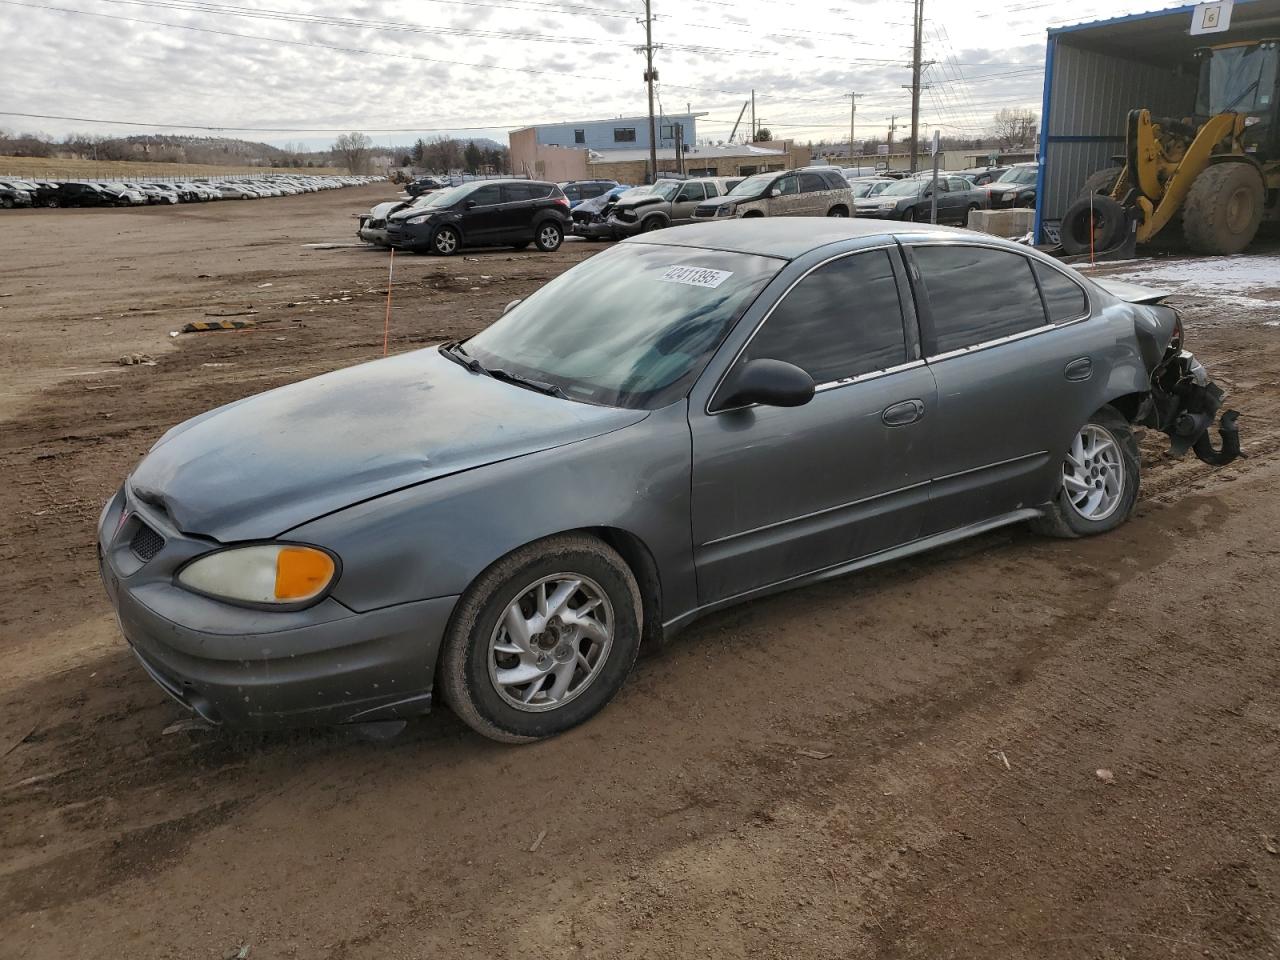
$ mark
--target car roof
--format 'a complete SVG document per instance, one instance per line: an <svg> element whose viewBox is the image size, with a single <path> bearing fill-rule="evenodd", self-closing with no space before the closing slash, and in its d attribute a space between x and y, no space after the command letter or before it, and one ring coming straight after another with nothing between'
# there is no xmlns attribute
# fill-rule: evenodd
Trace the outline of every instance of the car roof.
<svg viewBox="0 0 1280 960"><path fill-rule="evenodd" d="M850 218L782 217L737 218L728 222L687 225L644 234L623 241L717 250L786 259L795 259L813 250L829 244L856 239L924 234L942 236L994 238L964 230L927 224Z"/></svg>

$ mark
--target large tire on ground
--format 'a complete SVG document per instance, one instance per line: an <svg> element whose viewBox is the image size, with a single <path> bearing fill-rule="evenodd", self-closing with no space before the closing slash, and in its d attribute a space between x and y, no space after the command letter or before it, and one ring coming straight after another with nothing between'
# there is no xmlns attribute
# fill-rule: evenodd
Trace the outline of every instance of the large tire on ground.
<svg viewBox="0 0 1280 960"><path fill-rule="evenodd" d="M1113 407L1105 406L1095 413L1074 437L1063 460L1061 486L1042 517L1032 521L1031 526L1037 533L1062 538L1075 538L1105 533L1118 527L1129 518L1137 501L1141 476L1139 450L1129 422Z"/></svg>
<svg viewBox="0 0 1280 960"><path fill-rule="evenodd" d="M1092 195L1110 195L1121 175L1124 171L1123 167L1117 166L1099 170L1087 178L1078 194L1077 199L1086 198Z"/></svg>
<svg viewBox="0 0 1280 960"><path fill-rule="evenodd" d="M1261 222L1265 200L1265 188L1261 176L1252 165L1242 162L1227 162L1213 165L1202 172L1193 183L1182 208L1183 233L1189 247L1197 253L1212 255L1230 255L1240 253L1252 242Z"/></svg>
<svg viewBox="0 0 1280 960"><path fill-rule="evenodd" d="M461 238L457 230L453 226L443 225L432 235L429 248L431 253L442 256L449 256L457 253L461 246Z"/></svg>
<svg viewBox="0 0 1280 960"><path fill-rule="evenodd" d="M516 550L481 574L460 599L447 630L439 665L438 684L445 700L464 723L483 735L502 742L519 743L553 736L580 724L602 709L621 688L639 653L643 622L641 593L635 577L621 555L593 536L573 534L551 537Z"/></svg>
<svg viewBox="0 0 1280 960"><path fill-rule="evenodd" d="M1124 240L1127 224L1124 208L1114 200L1104 195L1086 195L1074 202L1068 209L1061 223L1060 234L1061 245L1067 254L1076 255L1107 250L1118 245Z"/></svg>
<svg viewBox="0 0 1280 960"><path fill-rule="evenodd" d="M554 252L562 245L564 238L564 232L559 223L553 220L548 220L536 227L535 244L538 250L542 252Z"/></svg>

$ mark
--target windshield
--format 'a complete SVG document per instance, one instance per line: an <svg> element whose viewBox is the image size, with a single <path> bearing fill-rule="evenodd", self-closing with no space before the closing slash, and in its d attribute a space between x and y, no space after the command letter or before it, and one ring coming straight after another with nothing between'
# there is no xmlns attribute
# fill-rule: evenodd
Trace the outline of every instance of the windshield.
<svg viewBox="0 0 1280 960"><path fill-rule="evenodd" d="M1252 46L1231 47L1205 52L1205 59L1201 67L1196 111L1198 115L1209 116L1229 111L1248 112L1264 112L1270 109L1275 91L1280 48L1275 42Z"/></svg>
<svg viewBox="0 0 1280 960"><path fill-rule="evenodd" d="M919 180L900 180L885 188L880 195L885 196L914 196L920 193L927 184Z"/></svg>
<svg viewBox="0 0 1280 960"><path fill-rule="evenodd" d="M418 209L429 208L436 208L452 206L483 185L482 183L468 183L461 186L454 187L437 192L429 194L422 198L423 202L419 204L415 203L414 207Z"/></svg>
<svg viewBox="0 0 1280 960"><path fill-rule="evenodd" d="M869 198L877 196L885 190L890 185L889 181L863 181L851 183L853 194L855 198Z"/></svg>
<svg viewBox="0 0 1280 960"><path fill-rule="evenodd" d="M623 407L656 408L682 397L732 326L784 263L770 257L630 242L612 248L563 273L464 344L464 349L487 368L497 368L560 387L570 399Z"/></svg>
<svg viewBox="0 0 1280 960"><path fill-rule="evenodd" d="M1037 178L1037 169L1034 167L1012 167L1007 170L995 181L1002 184L1027 184L1034 183Z"/></svg>
<svg viewBox="0 0 1280 960"><path fill-rule="evenodd" d="M746 179L729 191L728 196L756 196L762 194L775 177L775 174L757 174Z"/></svg>
<svg viewBox="0 0 1280 960"><path fill-rule="evenodd" d="M676 194L680 188L682 182L676 181L660 181L652 186L651 193L658 195L664 200L671 200Z"/></svg>
<svg viewBox="0 0 1280 960"><path fill-rule="evenodd" d="M627 190L616 198L620 201L637 197L651 193L654 188L652 185L635 186Z"/></svg>

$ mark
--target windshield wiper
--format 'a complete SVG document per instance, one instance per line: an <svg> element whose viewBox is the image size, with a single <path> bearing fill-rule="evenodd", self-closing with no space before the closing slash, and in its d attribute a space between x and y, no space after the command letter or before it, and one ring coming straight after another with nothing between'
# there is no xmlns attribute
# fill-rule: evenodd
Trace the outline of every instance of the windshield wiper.
<svg viewBox="0 0 1280 960"><path fill-rule="evenodd" d="M1257 90L1259 86L1260 79L1256 79L1248 86L1218 113L1224 113L1229 112L1247 96Z"/></svg>
<svg viewBox="0 0 1280 960"><path fill-rule="evenodd" d="M505 382L541 393L565 399L569 399L563 390L554 384L525 377L500 368L487 368L466 352L461 340L440 344L439 350L443 355L474 373L486 375Z"/></svg>
<svg viewBox="0 0 1280 960"><path fill-rule="evenodd" d="M544 394L561 398L568 399L567 394L559 387L550 383L525 377L500 368L486 368L484 372L497 379Z"/></svg>
<svg viewBox="0 0 1280 960"><path fill-rule="evenodd" d="M479 361L469 355L462 346L462 341L452 341L440 345L439 352L443 355L474 373L492 375Z"/></svg>

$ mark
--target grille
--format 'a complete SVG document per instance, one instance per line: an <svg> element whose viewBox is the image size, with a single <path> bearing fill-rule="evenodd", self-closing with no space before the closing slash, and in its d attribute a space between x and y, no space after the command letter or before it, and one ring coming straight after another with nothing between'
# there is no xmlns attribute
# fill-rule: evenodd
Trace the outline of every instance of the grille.
<svg viewBox="0 0 1280 960"><path fill-rule="evenodd" d="M149 561L157 555L163 548L165 544L164 538L158 533L145 524L140 524L130 542L130 550L144 563Z"/></svg>
<svg viewBox="0 0 1280 960"><path fill-rule="evenodd" d="M716 216L716 208L695 208L694 216L698 218L710 218Z"/></svg>

